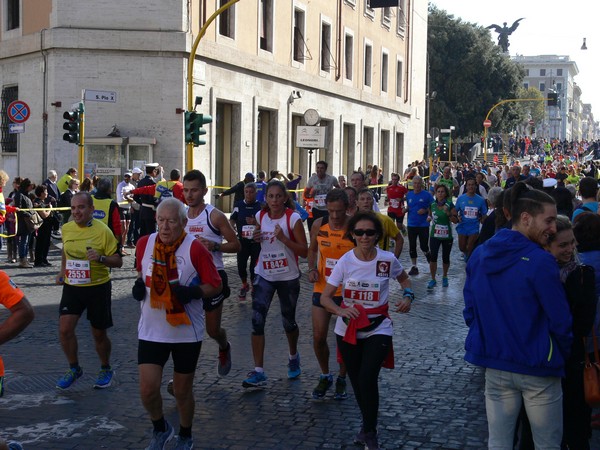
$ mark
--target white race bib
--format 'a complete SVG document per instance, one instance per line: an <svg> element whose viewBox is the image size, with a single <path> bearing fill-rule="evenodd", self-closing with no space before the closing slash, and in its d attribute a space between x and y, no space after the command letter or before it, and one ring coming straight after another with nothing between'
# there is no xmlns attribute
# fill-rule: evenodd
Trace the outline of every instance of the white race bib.
<svg viewBox="0 0 600 450"><path fill-rule="evenodd" d="M381 286L380 282L372 282L352 280L349 280L345 282L343 293L344 302L348 305L359 304L364 307L370 308L377 307L379 304Z"/></svg>
<svg viewBox="0 0 600 450"><path fill-rule="evenodd" d="M326 258L325 263L325 279L327 280L328 278L331 274L334 268L338 261L338 259L332 258Z"/></svg>
<svg viewBox="0 0 600 450"><path fill-rule="evenodd" d="M464 217L470 219L474 219L478 218L478 208L476 207L469 206L465 206L464 211Z"/></svg>
<svg viewBox="0 0 600 450"><path fill-rule="evenodd" d="M247 239L253 239L253 234L257 226L253 225L243 225L242 228L242 236L240 237Z"/></svg>
<svg viewBox="0 0 600 450"><path fill-rule="evenodd" d="M448 225L444 225L436 224L434 228L434 237L437 238L448 238L449 236L449 227Z"/></svg>
<svg viewBox="0 0 600 450"><path fill-rule="evenodd" d="M66 269L65 274L69 285L79 285L90 284L91 280L90 261L86 260L75 260L67 259L66 264Z"/></svg>
<svg viewBox="0 0 600 450"><path fill-rule="evenodd" d="M390 200L390 206L394 209L398 209L400 206L400 200L395 198Z"/></svg>
<svg viewBox="0 0 600 450"><path fill-rule="evenodd" d="M281 252L266 253L262 255L262 259L263 269L267 275L272 275L281 274L289 272L290 269L286 255L284 251L279 251Z"/></svg>
<svg viewBox="0 0 600 450"><path fill-rule="evenodd" d="M326 204L325 200L326 198L326 194L319 194L314 197L316 206L320 207L324 207Z"/></svg>

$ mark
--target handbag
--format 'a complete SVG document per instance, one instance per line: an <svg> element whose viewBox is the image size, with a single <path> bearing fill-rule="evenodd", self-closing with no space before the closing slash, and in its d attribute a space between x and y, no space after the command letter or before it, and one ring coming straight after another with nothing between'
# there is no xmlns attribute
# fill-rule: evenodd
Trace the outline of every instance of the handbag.
<svg viewBox="0 0 600 450"><path fill-rule="evenodd" d="M35 211L29 210L31 211L23 211L22 218L30 234L31 233L39 229L43 222L43 220L39 214Z"/></svg>
<svg viewBox="0 0 600 450"><path fill-rule="evenodd" d="M600 406L600 362L597 338L595 332L595 325L592 329L592 335L595 361L591 362L589 358L589 354L585 351L585 363L583 375L584 393L586 403L591 407L596 407ZM586 338L584 338L584 346Z"/></svg>

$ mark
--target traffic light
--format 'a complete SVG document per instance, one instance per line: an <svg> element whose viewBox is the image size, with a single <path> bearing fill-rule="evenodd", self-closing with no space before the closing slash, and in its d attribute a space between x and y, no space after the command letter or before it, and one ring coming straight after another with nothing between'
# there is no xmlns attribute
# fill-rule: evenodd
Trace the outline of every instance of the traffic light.
<svg viewBox="0 0 600 450"><path fill-rule="evenodd" d="M548 93L547 104L547 106L557 106L558 104L558 94L556 93Z"/></svg>
<svg viewBox="0 0 600 450"><path fill-rule="evenodd" d="M207 131L202 127L206 124L212 123L212 117L209 115L205 115L192 111L187 111L185 114L185 143L194 143L194 146L205 145L206 141L200 137L207 134Z"/></svg>
<svg viewBox="0 0 600 450"><path fill-rule="evenodd" d="M212 123L212 116L203 114L198 115L200 116L198 120L198 139L196 143L195 141L195 145L206 145L206 140L204 139L200 139L199 137L207 134L207 131L203 128L205 124L209 124Z"/></svg>
<svg viewBox="0 0 600 450"><path fill-rule="evenodd" d="M196 133L196 122L198 114L194 111L186 111L185 114L185 143L194 143L194 137Z"/></svg>
<svg viewBox="0 0 600 450"><path fill-rule="evenodd" d="M62 117L66 120L62 128L68 132L63 135L63 140L67 141L67 142L79 145L80 143L81 127L82 115L80 110L65 111Z"/></svg>

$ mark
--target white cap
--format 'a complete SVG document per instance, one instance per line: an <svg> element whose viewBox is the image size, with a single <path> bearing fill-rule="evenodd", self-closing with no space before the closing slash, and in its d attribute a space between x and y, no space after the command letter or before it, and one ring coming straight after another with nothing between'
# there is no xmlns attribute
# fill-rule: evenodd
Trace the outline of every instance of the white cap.
<svg viewBox="0 0 600 450"><path fill-rule="evenodd" d="M149 163L145 164L145 167L148 168L158 168L159 166L159 164L157 163Z"/></svg>
<svg viewBox="0 0 600 450"><path fill-rule="evenodd" d="M126 176L131 177L132 175L132 173L128 171L128 173L127 171L124 175L124 177Z"/></svg>
<svg viewBox="0 0 600 450"><path fill-rule="evenodd" d="M140 168L136 167L134 169L133 167L132 174L143 174L143 172Z"/></svg>
<svg viewBox="0 0 600 450"><path fill-rule="evenodd" d="M543 187L546 188L554 188L557 184L557 180L554 178L547 178L543 180Z"/></svg>

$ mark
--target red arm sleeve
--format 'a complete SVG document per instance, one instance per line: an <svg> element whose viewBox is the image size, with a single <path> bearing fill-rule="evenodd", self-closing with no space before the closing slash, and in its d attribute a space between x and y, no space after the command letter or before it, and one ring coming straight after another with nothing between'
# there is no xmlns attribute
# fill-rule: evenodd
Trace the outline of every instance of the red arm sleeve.
<svg viewBox="0 0 600 450"><path fill-rule="evenodd" d="M120 219L120 215L117 202L113 201L110 205L110 211L109 218L111 223L111 227L119 245L121 245L121 239L122 231Z"/></svg>
<svg viewBox="0 0 600 450"><path fill-rule="evenodd" d="M131 194L136 195L152 195L152 197L155 193L156 186L154 183L153 185L145 186L134 189L131 192Z"/></svg>
<svg viewBox="0 0 600 450"><path fill-rule="evenodd" d="M144 236L140 237L136 245L136 270L141 273L142 268L142 264L141 264L143 256L145 252L146 247L149 235Z"/></svg>

